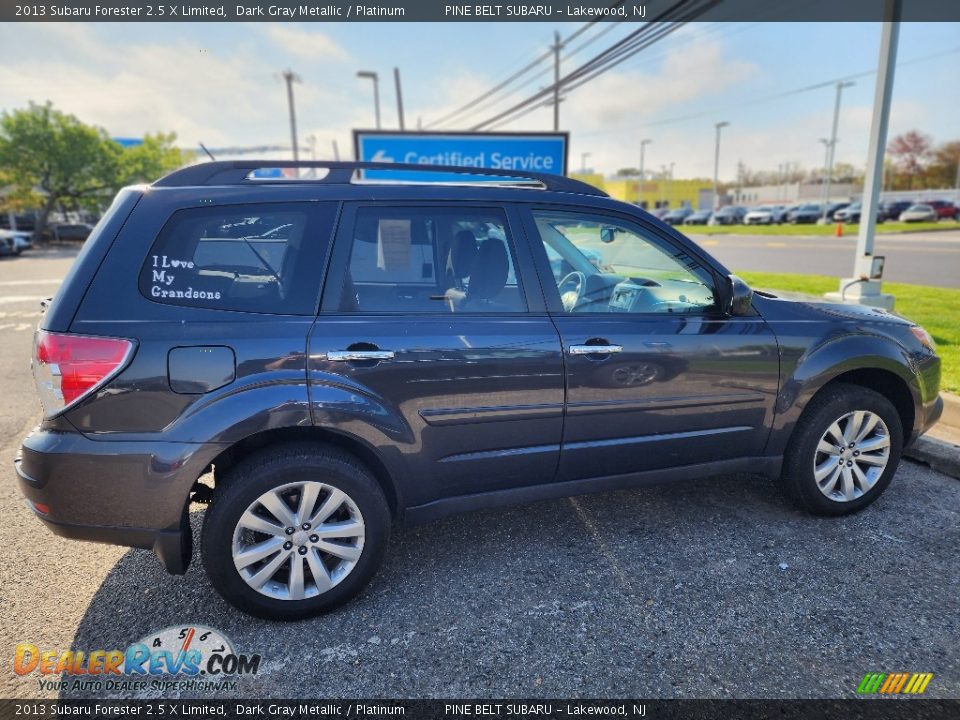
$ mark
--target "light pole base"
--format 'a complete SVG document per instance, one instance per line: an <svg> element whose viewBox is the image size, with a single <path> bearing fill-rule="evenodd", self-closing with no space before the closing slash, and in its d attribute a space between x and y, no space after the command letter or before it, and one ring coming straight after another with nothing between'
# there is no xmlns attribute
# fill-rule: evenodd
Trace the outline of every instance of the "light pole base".
<svg viewBox="0 0 960 720"><path fill-rule="evenodd" d="M840 283L838 291L824 294L826 299L833 302L841 302L849 304L859 304L893 311L895 302L895 295L881 292L882 282L878 280L863 281L858 278L842 278Z"/></svg>

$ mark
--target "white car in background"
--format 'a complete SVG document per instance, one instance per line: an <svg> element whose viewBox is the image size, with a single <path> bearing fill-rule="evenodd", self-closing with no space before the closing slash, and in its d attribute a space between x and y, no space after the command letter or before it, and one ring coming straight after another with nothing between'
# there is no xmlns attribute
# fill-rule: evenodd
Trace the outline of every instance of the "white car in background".
<svg viewBox="0 0 960 720"><path fill-rule="evenodd" d="M931 205L923 204L914 204L902 212L899 217L899 222L936 222L938 219L937 211Z"/></svg>
<svg viewBox="0 0 960 720"><path fill-rule="evenodd" d="M765 225L780 224L783 222L786 209L784 205L763 205L752 209L744 216L744 225L753 225L767 224Z"/></svg>
<svg viewBox="0 0 960 720"><path fill-rule="evenodd" d="M9 240L12 251L14 255L18 255L25 250L32 249L32 232L9 230L0 230L0 237L5 238Z"/></svg>

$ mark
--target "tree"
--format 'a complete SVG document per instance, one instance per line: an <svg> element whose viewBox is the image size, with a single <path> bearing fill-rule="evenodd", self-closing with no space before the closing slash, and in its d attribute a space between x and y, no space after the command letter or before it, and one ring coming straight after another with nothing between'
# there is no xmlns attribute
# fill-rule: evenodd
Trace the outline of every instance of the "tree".
<svg viewBox="0 0 960 720"><path fill-rule="evenodd" d="M958 166L960 162L960 142L956 140L939 145L932 153L932 158L927 170L927 187L934 188L941 188L952 187L960 181L960 170Z"/></svg>
<svg viewBox="0 0 960 720"><path fill-rule="evenodd" d="M892 156L894 164L901 175L906 175L909 179L909 187L913 189L915 181L922 172L931 150L932 141L930 137L915 130L911 130L893 138L888 145L887 152Z"/></svg>
<svg viewBox="0 0 960 720"><path fill-rule="evenodd" d="M152 180L162 174L183 164L184 158L180 151L171 146L176 136L160 134L145 137L142 145L125 149L109 138L104 129L84 124L74 116L57 110L49 103L42 105L31 103L28 108L5 113L0 121L0 175L10 189L7 201L10 206L39 208L34 235L41 237L45 231L50 212L60 203L76 206L96 204L126 184Z"/></svg>

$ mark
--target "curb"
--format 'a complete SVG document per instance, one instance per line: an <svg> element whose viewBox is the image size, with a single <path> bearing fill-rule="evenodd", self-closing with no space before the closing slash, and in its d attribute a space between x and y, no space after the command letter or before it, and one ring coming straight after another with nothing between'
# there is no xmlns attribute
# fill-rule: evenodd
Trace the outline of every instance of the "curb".
<svg viewBox="0 0 960 720"><path fill-rule="evenodd" d="M904 450L903 455L908 458L927 465L934 470L960 480L960 446L927 437L920 437L909 447Z"/></svg>
<svg viewBox="0 0 960 720"><path fill-rule="evenodd" d="M939 423L955 429L960 430L960 396L945 392L940 392L944 402L943 412L941 417Z"/></svg>

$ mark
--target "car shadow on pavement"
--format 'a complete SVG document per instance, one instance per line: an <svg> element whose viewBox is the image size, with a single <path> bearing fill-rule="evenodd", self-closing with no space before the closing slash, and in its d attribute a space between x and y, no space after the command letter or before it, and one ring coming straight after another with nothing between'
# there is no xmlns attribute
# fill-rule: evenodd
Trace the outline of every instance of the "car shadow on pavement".
<svg viewBox="0 0 960 720"><path fill-rule="evenodd" d="M471 513L395 531L382 571L357 599L329 615L295 623L270 622L247 617L219 598L205 577L198 553L202 511L192 512L195 543L193 563L185 577L170 577L147 551L128 551L106 577L80 624L71 647L76 650L123 648L152 632L171 626L205 625L223 632L238 652L263 656L258 674L236 677L236 688L220 692L184 690L180 697L613 697L846 696L866 671L889 666L937 672L934 660L955 657L957 595L922 588L939 570L920 559L956 525L937 497L908 476L916 469L901 473L885 497L859 515L837 519L814 518L791 509L768 480L749 476L726 477L544 502L528 506ZM942 623L953 605L953 630L921 639L915 623ZM911 627L884 622L873 608L910 609ZM66 689L61 698L90 697L91 693ZM130 697L130 691L93 692L97 696ZM907 501L924 506L922 524ZM147 689L140 696L171 696ZM901 565L913 568L912 575L900 574ZM882 565L863 561L883 557Z"/></svg>

